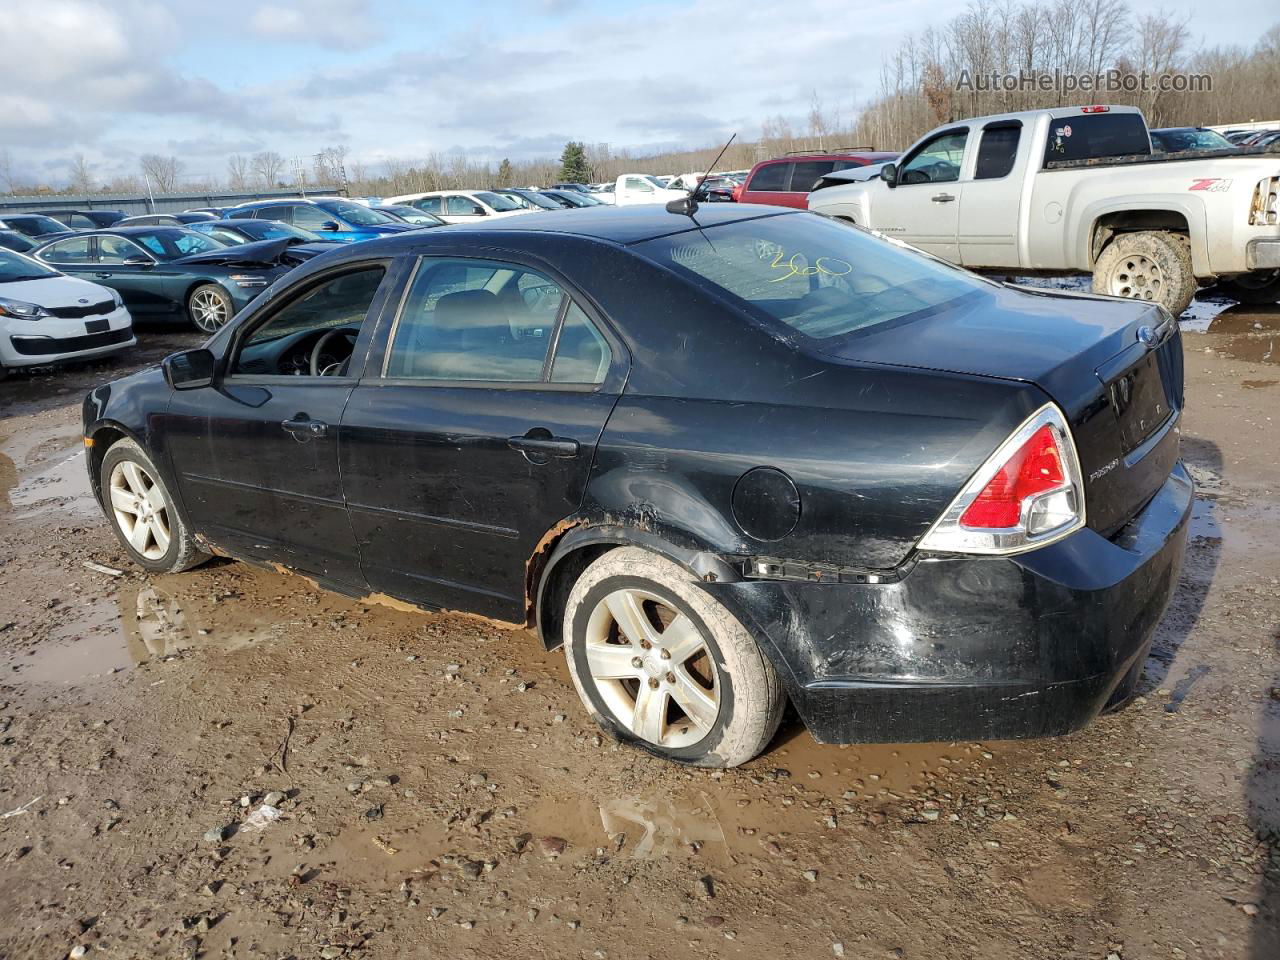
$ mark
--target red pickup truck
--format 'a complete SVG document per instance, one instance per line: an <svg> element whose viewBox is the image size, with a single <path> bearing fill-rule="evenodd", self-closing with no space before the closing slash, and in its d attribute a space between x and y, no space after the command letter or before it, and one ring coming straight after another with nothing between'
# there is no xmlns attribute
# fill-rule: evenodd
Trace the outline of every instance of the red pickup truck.
<svg viewBox="0 0 1280 960"><path fill-rule="evenodd" d="M817 180L834 171L871 164L882 164L897 158L898 153L871 151L851 151L834 153L802 153L761 161L753 167L744 183L734 191L734 199L739 202L779 205L805 209L808 194Z"/></svg>

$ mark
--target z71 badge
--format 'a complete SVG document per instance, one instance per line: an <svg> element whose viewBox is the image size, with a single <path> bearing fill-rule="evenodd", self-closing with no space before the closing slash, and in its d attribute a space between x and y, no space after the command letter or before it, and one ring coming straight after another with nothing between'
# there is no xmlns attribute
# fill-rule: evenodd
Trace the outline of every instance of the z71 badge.
<svg viewBox="0 0 1280 960"><path fill-rule="evenodd" d="M1229 190L1233 181L1229 178L1197 178L1192 181L1189 191L1225 192Z"/></svg>

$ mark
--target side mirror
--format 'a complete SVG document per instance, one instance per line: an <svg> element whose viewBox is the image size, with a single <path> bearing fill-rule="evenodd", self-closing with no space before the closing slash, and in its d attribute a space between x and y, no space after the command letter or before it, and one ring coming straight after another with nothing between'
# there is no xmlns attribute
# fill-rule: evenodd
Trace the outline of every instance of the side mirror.
<svg viewBox="0 0 1280 960"><path fill-rule="evenodd" d="M880 177L891 189L897 185L898 170L896 164L892 163L887 163L881 168Z"/></svg>
<svg viewBox="0 0 1280 960"><path fill-rule="evenodd" d="M137 255L126 258L123 262L124 265L140 266L147 267L154 266L154 261L146 256Z"/></svg>
<svg viewBox="0 0 1280 960"><path fill-rule="evenodd" d="M333 220L324 222L321 226L321 229L325 231L334 232L338 231L342 228L339 223Z"/></svg>
<svg viewBox="0 0 1280 960"><path fill-rule="evenodd" d="M216 370L216 360L212 352L204 347L167 356L162 362L162 372L167 383L173 390L188 390L211 386Z"/></svg>

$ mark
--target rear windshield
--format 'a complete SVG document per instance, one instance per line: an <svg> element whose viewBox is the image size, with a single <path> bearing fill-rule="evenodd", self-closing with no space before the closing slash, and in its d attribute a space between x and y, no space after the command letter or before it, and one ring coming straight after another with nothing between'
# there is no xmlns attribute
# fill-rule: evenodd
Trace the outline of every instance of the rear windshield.
<svg viewBox="0 0 1280 960"><path fill-rule="evenodd" d="M948 308L989 288L989 282L860 229L809 212L740 221L650 240L632 248L788 332L796 332L829 348L835 340L879 326L906 321Z"/></svg>
<svg viewBox="0 0 1280 960"><path fill-rule="evenodd" d="M1045 162L1107 158L1120 156L1152 153L1144 120L1139 113L1087 114L1051 120L1045 154Z"/></svg>

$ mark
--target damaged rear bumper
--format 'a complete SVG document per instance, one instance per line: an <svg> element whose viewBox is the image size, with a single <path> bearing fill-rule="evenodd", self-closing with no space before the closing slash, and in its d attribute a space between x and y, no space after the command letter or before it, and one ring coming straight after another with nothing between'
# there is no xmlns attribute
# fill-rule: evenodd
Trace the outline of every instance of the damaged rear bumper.
<svg viewBox="0 0 1280 960"><path fill-rule="evenodd" d="M815 738L823 742L893 742L1049 736L1067 733L1088 723L1145 658L1156 627L1177 585L1194 487L1179 463L1157 495L1131 523L1109 540L1086 528L1048 547L1013 557L941 557L921 559L905 577L894 583L862 584L753 580L703 585L745 623L774 659L797 709Z"/></svg>

